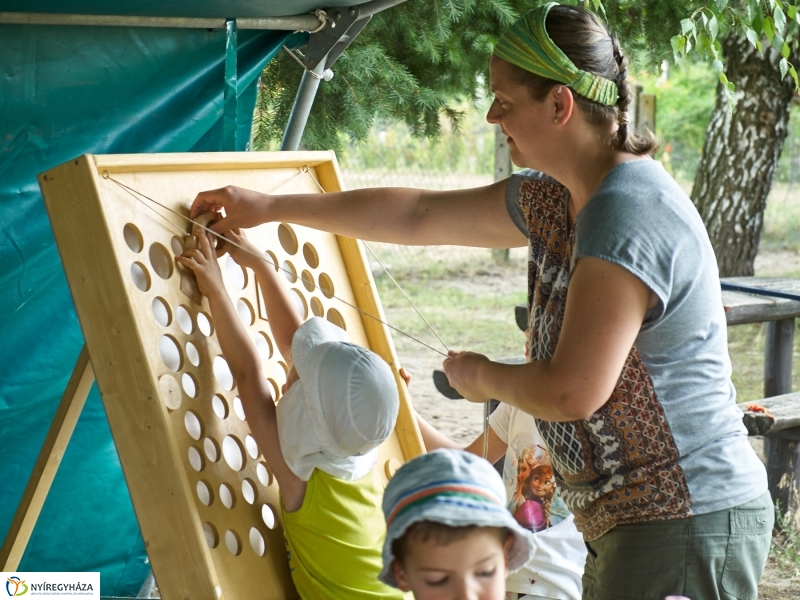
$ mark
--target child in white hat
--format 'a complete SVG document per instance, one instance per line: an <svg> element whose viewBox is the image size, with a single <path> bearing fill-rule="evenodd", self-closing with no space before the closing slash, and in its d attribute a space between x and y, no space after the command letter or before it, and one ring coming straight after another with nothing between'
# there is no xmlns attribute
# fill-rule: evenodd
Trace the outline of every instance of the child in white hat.
<svg viewBox="0 0 800 600"><path fill-rule="evenodd" d="M506 507L506 486L493 466L484 459L462 450L440 449L415 458L398 470L386 489L382 507L388 525L383 550L383 568L380 575L381 580L404 591L413 591L416 600L463 598L479 600L503 600L506 594L506 577L528 561L533 551L532 535L518 524Z"/></svg>
<svg viewBox="0 0 800 600"><path fill-rule="evenodd" d="M187 251L177 260L194 272L200 291L207 297L221 347L234 377L250 428L279 485L284 526L293 581L303 600L398 599L404 595L378 580L385 527L380 508L383 492L381 482L372 475L379 445L393 432L400 402L395 380L389 366L373 352L348 342L345 331L318 317L304 323L294 307L281 273L236 229L225 236L240 247L225 243L219 253L229 253L240 266L252 268L262 291L272 332L281 354L293 363L282 398L276 408L269 385L261 371L261 360L224 288L217 253L204 232L196 232L200 248Z"/></svg>

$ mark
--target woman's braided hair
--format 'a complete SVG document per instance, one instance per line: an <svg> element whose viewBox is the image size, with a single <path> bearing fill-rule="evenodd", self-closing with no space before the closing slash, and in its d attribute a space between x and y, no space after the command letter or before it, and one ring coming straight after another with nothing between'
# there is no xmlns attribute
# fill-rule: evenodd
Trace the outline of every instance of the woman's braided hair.
<svg viewBox="0 0 800 600"><path fill-rule="evenodd" d="M618 124L615 139L610 140L616 149L638 155L652 154L657 148L658 143L653 133L648 130L634 133L629 126L631 119L629 111L632 100L631 90L627 80L627 60L616 37L610 34L596 16L583 8L559 5L552 8L548 14L545 25L550 38L578 68L614 81L618 88L618 100L615 106L606 106L575 93L576 104L585 115L589 123L604 129L614 122ZM515 71L520 82L528 87L533 98L538 101L543 100L552 87L561 84L553 80L536 75L513 65L508 65Z"/></svg>

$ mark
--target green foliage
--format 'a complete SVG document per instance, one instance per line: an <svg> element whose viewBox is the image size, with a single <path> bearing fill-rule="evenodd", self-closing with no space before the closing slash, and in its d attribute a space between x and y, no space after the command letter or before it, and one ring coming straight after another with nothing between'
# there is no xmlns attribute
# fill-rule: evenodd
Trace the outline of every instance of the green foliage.
<svg viewBox="0 0 800 600"><path fill-rule="evenodd" d="M454 128L446 120L441 126L440 135L433 139L415 136L406 125L381 118L377 119L367 138L361 143L350 143L345 145L339 159L344 168L361 171L377 169L396 171L430 171L444 173L492 174L494 162L494 129L485 119L485 110L478 106L464 112L458 128Z"/></svg>
<svg viewBox="0 0 800 600"><path fill-rule="evenodd" d="M477 100L483 92L481 82L486 81L489 58L496 39L520 14L535 4L524 0L454 0L418 1L411 0L375 16L350 47L333 66L334 78L320 85L303 140L305 147L341 149L342 133L354 140L366 140L375 117L404 122L416 137L436 137L441 133L441 116L457 127L463 114L456 106ZM268 65L262 75L253 148L268 148L270 141L281 139L302 73L300 66L283 52Z"/></svg>
<svg viewBox="0 0 800 600"><path fill-rule="evenodd" d="M303 140L304 147L341 149L346 140L366 141L375 118L405 123L414 137L435 138L441 134L443 121L458 128L466 103L473 103L485 93L489 56L498 37L520 15L542 3L542 0L411 0L377 14L333 66L334 78L320 85ZM729 31L739 32L759 48L766 41L783 54L779 69L797 82L796 68L790 61L790 47L800 19L794 0L741 0L731 3L726 0L697 1L693 0L567 0L566 4L578 4L602 13L630 53L653 67L669 56L681 64L689 58L709 62L730 95L734 87L727 81L719 39ZM280 53L263 71L254 122L253 149L271 148L282 136L303 70L287 53Z"/></svg>
<svg viewBox="0 0 800 600"><path fill-rule="evenodd" d="M796 4L779 0L749 0L745 3L730 4L725 0L715 0L698 7L686 18L681 21L681 31L671 39L675 62L679 63L691 54L705 60L710 60L720 82L726 89L732 103L735 85L728 80L724 70L722 50L718 37L721 31L732 31L746 37L754 47L761 51L765 41L781 53L779 65L781 77L791 76L796 90L800 91L796 68L789 60L791 52L790 40L796 36L800 18Z"/></svg>
<svg viewBox="0 0 800 600"><path fill-rule="evenodd" d="M706 128L714 106L716 97L715 88L716 73L709 64L688 61L680 68L670 68L668 78L644 77L637 81L643 85L644 91L655 95L657 111L656 126L656 134L661 142L660 152L656 157L667 163L671 163L673 174L679 181L691 182L697 169L702 152Z"/></svg>

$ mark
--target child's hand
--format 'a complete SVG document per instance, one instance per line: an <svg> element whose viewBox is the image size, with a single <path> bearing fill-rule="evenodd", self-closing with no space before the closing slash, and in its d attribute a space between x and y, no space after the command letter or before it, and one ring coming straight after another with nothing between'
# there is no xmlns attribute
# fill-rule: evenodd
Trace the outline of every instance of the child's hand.
<svg viewBox="0 0 800 600"><path fill-rule="evenodd" d="M411 380L411 376L407 371L405 368L401 367L399 370L399 374L400 376L404 381L407 387L409 385Z"/></svg>
<svg viewBox="0 0 800 600"><path fill-rule="evenodd" d="M265 253L260 251L249 241L242 229L233 229L226 232L224 236L226 240L220 250L220 254L228 253L234 260L238 264L243 267L254 268L258 263L267 259Z"/></svg>
<svg viewBox="0 0 800 600"><path fill-rule="evenodd" d="M205 232L197 232L198 249L186 249L182 255L177 257L176 260L190 269L194 273L200 292L207 297L217 291L224 289L222 274L217 259L217 255Z"/></svg>

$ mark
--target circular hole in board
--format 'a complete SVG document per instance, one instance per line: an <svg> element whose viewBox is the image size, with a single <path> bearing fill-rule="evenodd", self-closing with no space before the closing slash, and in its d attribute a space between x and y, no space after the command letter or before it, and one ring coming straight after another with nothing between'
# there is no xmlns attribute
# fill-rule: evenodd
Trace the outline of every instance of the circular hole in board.
<svg viewBox="0 0 800 600"><path fill-rule="evenodd" d="M197 326L200 331L204 336L209 337L213 332L213 326L212 322L210 318L207 314L203 312L199 312L197 315Z"/></svg>
<svg viewBox="0 0 800 600"><path fill-rule="evenodd" d="M281 223L278 228L278 237L281 245L288 254L293 255L298 251L298 243L296 235L292 228L287 223Z"/></svg>
<svg viewBox="0 0 800 600"><path fill-rule="evenodd" d="M277 259L276 255L272 252L266 249L265 254L267 259L267 263L278 271L280 270L280 264Z"/></svg>
<svg viewBox="0 0 800 600"><path fill-rule="evenodd" d="M243 290L247 284L247 275L245 269L238 264L231 256L227 256L225 264L225 272L227 280L232 287L237 290Z"/></svg>
<svg viewBox="0 0 800 600"><path fill-rule="evenodd" d="M316 269L319 265L319 257L317 252L315 248L309 243L305 243L303 246L303 256L306 262L312 269Z"/></svg>
<svg viewBox="0 0 800 600"><path fill-rule="evenodd" d="M235 506L236 502L236 498L234 493L231 487L226 483L222 483L219 488L219 498L222 503L226 508L231 509Z"/></svg>
<svg viewBox="0 0 800 600"><path fill-rule="evenodd" d="M182 255L185 250L184 243L182 239L177 236L173 236L171 239L170 245L173 253L176 257Z"/></svg>
<svg viewBox="0 0 800 600"><path fill-rule="evenodd" d="M300 291L291 287L291 292L294 292L290 296L297 311L301 316L304 319L308 316L308 308L305 299Z"/></svg>
<svg viewBox="0 0 800 600"><path fill-rule="evenodd" d="M260 557L264 556L266 552L266 544L264 536L257 528L251 527L249 534L249 540L251 548L256 555Z"/></svg>
<svg viewBox="0 0 800 600"><path fill-rule="evenodd" d="M183 360L179 345L173 337L168 335L163 335L159 341L159 353L165 365L172 371L178 371L181 369Z"/></svg>
<svg viewBox="0 0 800 600"><path fill-rule="evenodd" d="M277 403L277 401L280 396L280 388L275 380L271 378L267 378L267 380L272 389L273 398L273 402Z"/></svg>
<svg viewBox="0 0 800 600"><path fill-rule="evenodd" d="M316 286L314 280L313 276L309 270L303 270L300 277L302 283L306 290L310 292L313 292Z"/></svg>
<svg viewBox="0 0 800 600"><path fill-rule="evenodd" d="M274 509L268 504L263 504L261 511L262 519L264 523L268 529L274 529L276 522Z"/></svg>
<svg viewBox="0 0 800 600"><path fill-rule="evenodd" d="M241 541L237 533L232 530L228 530L225 535L225 540L226 546L228 550L232 555L237 556L240 554L242 550Z"/></svg>
<svg viewBox="0 0 800 600"><path fill-rule="evenodd" d="M188 434L193 439L197 441L203 436L203 429L202 422L198 416L192 411L186 411L184 418L184 424Z"/></svg>
<svg viewBox="0 0 800 600"><path fill-rule="evenodd" d="M242 421L246 420L245 414L241 400L238 396L234 398L233 406L234 414Z"/></svg>
<svg viewBox="0 0 800 600"><path fill-rule="evenodd" d="M195 398L197 395L197 384L194 378L191 374L187 373L183 373L181 380L183 389L186 394L191 398Z"/></svg>
<svg viewBox="0 0 800 600"><path fill-rule="evenodd" d="M264 332L259 331L255 337L255 341L257 350L262 359L266 360L271 358L273 354L273 345L268 335Z"/></svg>
<svg viewBox="0 0 800 600"><path fill-rule="evenodd" d="M176 410L181 406L182 398L181 388L177 380L171 374L164 374L159 379L159 386L161 399L165 406L170 410Z"/></svg>
<svg viewBox="0 0 800 600"><path fill-rule="evenodd" d="M171 312L169 306L165 300L160 297L155 297L152 302L152 307L154 318L158 324L164 327L168 326L171 322L172 318Z"/></svg>
<svg viewBox="0 0 800 600"><path fill-rule="evenodd" d="M187 358L192 365L196 367L200 365L200 356L198 351L195 345L191 342L187 342L185 348L185 353Z"/></svg>
<svg viewBox="0 0 800 600"><path fill-rule="evenodd" d="M254 324L255 320L255 313L253 308L249 301L243 298L239 298L237 301L237 311L240 319L245 325L250 326Z"/></svg>
<svg viewBox="0 0 800 600"><path fill-rule="evenodd" d="M206 506L210 506L213 502L213 493L211 489L205 481L201 480L197 482L196 488L196 492L199 500L202 504Z"/></svg>
<svg viewBox="0 0 800 600"><path fill-rule="evenodd" d="M139 230L135 225L128 223L123 228L123 235L125 242L129 249L135 253L139 253L143 248L143 239Z"/></svg>
<svg viewBox="0 0 800 600"><path fill-rule="evenodd" d="M272 482L272 478L271 474L269 470L264 462L259 462L256 467L256 471L257 477L259 481L263 486L268 487Z"/></svg>
<svg viewBox="0 0 800 600"><path fill-rule="evenodd" d="M333 297L335 293L334 289L334 285L332 279L325 273L321 273L319 276L319 286L322 293L325 297L329 299Z"/></svg>
<svg viewBox="0 0 800 600"><path fill-rule="evenodd" d="M248 434L245 438L245 447L249 456L254 459L258 458L260 452L257 444L255 440L252 436Z"/></svg>
<svg viewBox="0 0 800 600"><path fill-rule="evenodd" d="M215 378L218 383L224 390L229 391L233 389L234 385L234 381L227 361L221 356L216 356L213 362L213 371Z"/></svg>
<svg viewBox="0 0 800 600"><path fill-rule="evenodd" d="M212 399L212 408L214 413L219 419L223 419L227 418L228 414L228 405L226 401L222 396L218 395L214 395Z"/></svg>
<svg viewBox="0 0 800 600"><path fill-rule="evenodd" d="M390 458L385 462L384 467L384 471L387 479L391 480L393 477L396 471L400 468L401 464L399 460L395 458Z"/></svg>
<svg viewBox="0 0 800 600"><path fill-rule="evenodd" d="M248 504L254 504L256 500L257 496L257 490L255 484L249 479L245 479L242 481L241 488L242 496Z"/></svg>
<svg viewBox="0 0 800 600"><path fill-rule="evenodd" d="M237 472L243 469L245 462L245 457L241 442L234 436L228 435L223 439L222 446L222 454L227 465L233 470Z"/></svg>
<svg viewBox="0 0 800 600"><path fill-rule="evenodd" d="M190 446L188 450L188 457L190 465L195 471L202 471L205 465L205 460L199 449L194 446Z"/></svg>
<svg viewBox="0 0 800 600"><path fill-rule="evenodd" d="M282 273L289 283L294 283L297 279L297 272L294 266L291 262L287 260L282 263L281 268Z"/></svg>
<svg viewBox="0 0 800 600"><path fill-rule="evenodd" d="M215 526L209 522L203 522L203 530L204 536L209 547L213 549L217 547L219 543L219 536Z"/></svg>
<svg viewBox="0 0 800 600"><path fill-rule="evenodd" d="M149 253L149 257L152 268L158 276L165 280L171 277L174 270L174 261L169 251L161 243L154 243L150 246Z"/></svg>
<svg viewBox="0 0 800 600"><path fill-rule="evenodd" d="M150 276L145 266L141 262L136 262L131 265L130 273L133 283L139 290L144 291L149 290L151 283Z"/></svg>
<svg viewBox="0 0 800 600"><path fill-rule="evenodd" d="M311 297L309 301L310 308L313 315L317 317L324 317L324 307L322 303L319 299L315 297Z"/></svg>
<svg viewBox="0 0 800 600"><path fill-rule="evenodd" d="M219 447L217 443L214 439L210 437L206 437L203 442L203 446L206 456L210 461L214 463L218 461L220 456Z"/></svg>
<svg viewBox="0 0 800 600"><path fill-rule="evenodd" d="M327 316L327 320L332 323L336 325L344 330L346 330L345 322L341 314L336 309L332 308L328 310Z"/></svg>
<svg viewBox="0 0 800 600"><path fill-rule="evenodd" d="M194 326L191 314L187 308L183 305L179 305L176 310L176 319L180 329L186 334L191 334L194 330Z"/></svg>

